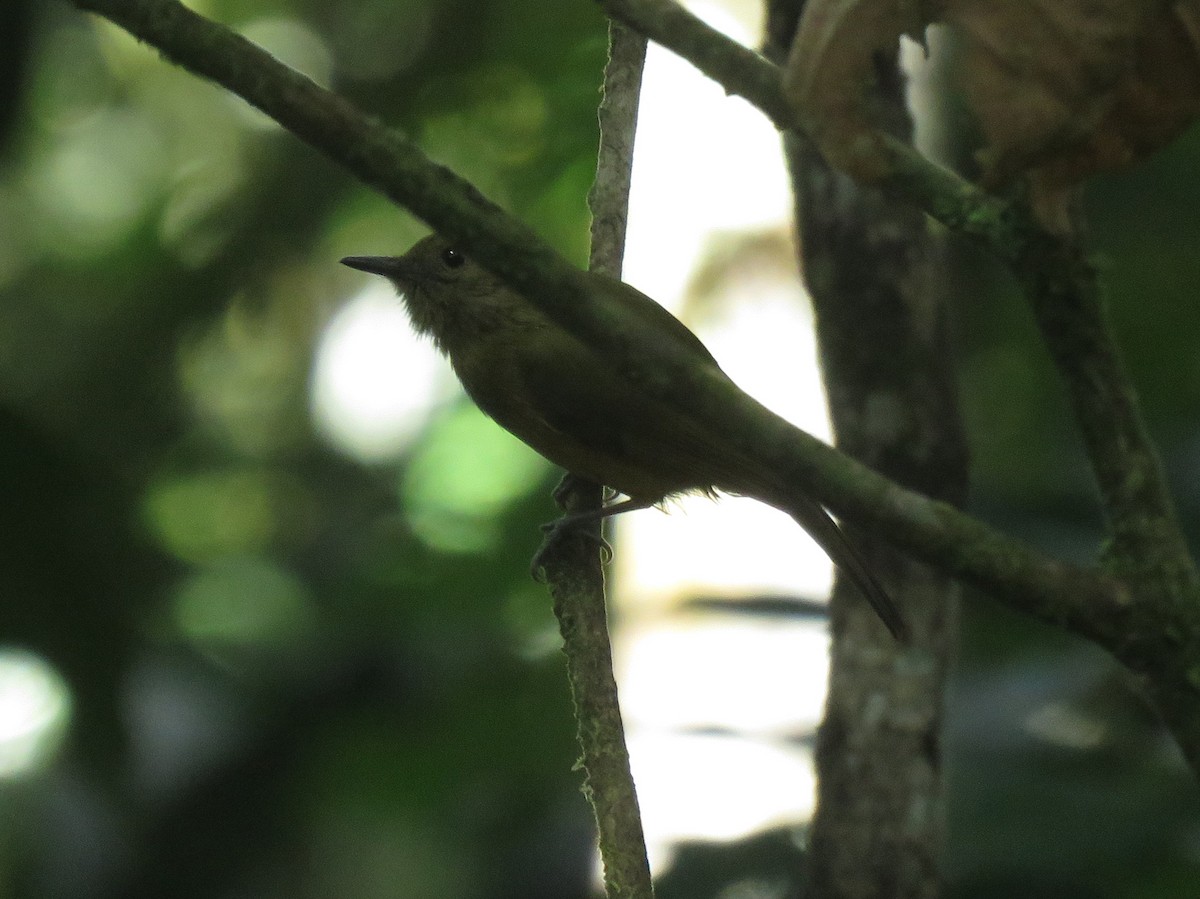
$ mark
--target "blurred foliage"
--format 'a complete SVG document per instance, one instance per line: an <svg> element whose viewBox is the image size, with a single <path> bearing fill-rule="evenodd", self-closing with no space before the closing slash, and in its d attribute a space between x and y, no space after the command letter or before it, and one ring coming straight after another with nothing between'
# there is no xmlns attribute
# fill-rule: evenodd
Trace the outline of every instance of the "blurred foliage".
<svg viewBox="0 0 1200 899"><path fill-rule="evenodd" d="M335 264L340 255L401 250L424 229L234 99L171 66L115 29L59 4L3 6L13 53L0 119L0 485L0 649L35 652L65 680L73 714L64 746L27 775L0 782L0 895L44 899L87 897L586 897L592 877L590 817L579 788L569 702L548 601L526 572L554 476L463 405L431 410L421 434L387 463L354 461L313 432L309 367L326 321L363 281ZM949 717L948 872L957 895L1154 897L1191 896L1200 864L1200 805L1194 784L1125 676L1090 648L973 599ZM442 0L329 4L302 0L195 3L398 127L583 261L605 28L592 3ZM1100 533L1087 472L1056 382L1010 283L983 259L959 266L964 398L975 444L979 510L1056 553L1088 559ZM1145 165L1097 184L1088 200L1114 299L1115 318L1194 532L1200 383L1197 229L1200 139L1193 135ZM734 847L689 847L663 885L664 897L789 895L801 864L795 838L771 833Z"/></svg>

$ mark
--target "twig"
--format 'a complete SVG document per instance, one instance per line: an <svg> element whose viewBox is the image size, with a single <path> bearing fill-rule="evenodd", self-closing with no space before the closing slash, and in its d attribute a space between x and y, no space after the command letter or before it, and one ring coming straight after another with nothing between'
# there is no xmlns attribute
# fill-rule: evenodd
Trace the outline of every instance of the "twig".
<svg viewBox="0 0 1200 899"><path fill-rule="evenodd" d="M1158 456L1143 421L1136 392L1110 329L1096 272L1080 248L1065 240L1031 240L1014 267L1025 289L1043 338L1068 391L1094 471L1112 533L1107 559L1114 569L1160 592L1177 595L1197 588L1196 571L1181 531Z"/></svg>
<svg viewBox="0 0 1200 899"><path fill-rule="evenodd" d="M597 175L587 200L592 213L590 270L616 278L621 278L628 216L628 201L631 184L634 142L647 42L645 37L615 22L610 22L610 57L606 66L604 89L599 109L600 139Z"/></svg>

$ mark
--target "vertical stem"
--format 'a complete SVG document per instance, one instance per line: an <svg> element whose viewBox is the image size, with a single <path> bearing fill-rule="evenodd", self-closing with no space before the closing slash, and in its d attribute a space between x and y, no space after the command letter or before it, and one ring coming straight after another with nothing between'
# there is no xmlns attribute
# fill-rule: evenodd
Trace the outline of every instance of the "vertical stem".
<svg viewBox="0 0 1200 899"><path fill-rule="evenodd" d="M621 276L628 216L628 201L631 182L634 140L647 41L644 37L616 21L610 23L610 48L602 98L598 112L600 124L600 145L596 178L588 198L592 214L590 269L616 278Z"/></svg>
<svg viewBox="0 0 1200 899"><path fill-rule="evenodd" d="M595 816L608 899L652 899L653 891L636 791L632 777L618 701L607 622L603 572L594 544L586 541L559 541L555 553L546 557L546 572L563 638L585 775L584 790ZM597 175L588 199L593 213L591 269L619 278L624 248L633 145L646 40L617 23L610 24L610 50L599 113L601 133ZM603 500L603 487L568 477L560 494L567 512L599 508ZM599 522L593 536L600 538Z"/></svg>
<svg viewBox="0 0 1200 899"><path fill-rule="evenodd" d="M606 893L609 899L652 899L653 894L635 786L632 779L612 665L604 599L604 579L594 546L586 541L563 541L562 563L550 580L564 646L582 756L580 765L584 772L584 792L595 815ZM593 485L573 494L588 502L599 502L600 487ZM567 510L579 507L572 503Z"/></svg>

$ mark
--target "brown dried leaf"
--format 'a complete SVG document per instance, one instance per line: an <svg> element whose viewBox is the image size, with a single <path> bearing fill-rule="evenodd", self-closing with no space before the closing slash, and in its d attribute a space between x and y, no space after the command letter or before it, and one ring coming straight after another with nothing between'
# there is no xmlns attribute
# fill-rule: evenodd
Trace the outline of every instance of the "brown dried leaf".
<svg viewBox="0 0 1200 899"><path fill-rule="evenodd" d="M979 155L985 183L998 184L1028 174L1044 221L1060 228L1064 196L1088 175L1139 160L1169 141L1200 114L1200 0L942 0L922 3L903 0L809 0L784 77L789 96L807 116L819 146L832 163L866 179L883 174L867 103L874 52L894 49L900 34L918 32L931 21L942 21L956 29L964 41L963 84L987 145Z"/></svg>
<svg viewBox="0 0 1200 899"><path fill-rule="evenodd" d="M1032 169L1052 167L1061 180L1074 182L1097 170L1119 166L1141 157L1175 135L1195 115L1197 63L1195 48L1180 18L1180 6L1133 0L1028 0L1017 7L988 0L958 0L946 20L961 29L968 44L964 69L965 87L988 144L981 156L986 179L995 183Z"/></svg>

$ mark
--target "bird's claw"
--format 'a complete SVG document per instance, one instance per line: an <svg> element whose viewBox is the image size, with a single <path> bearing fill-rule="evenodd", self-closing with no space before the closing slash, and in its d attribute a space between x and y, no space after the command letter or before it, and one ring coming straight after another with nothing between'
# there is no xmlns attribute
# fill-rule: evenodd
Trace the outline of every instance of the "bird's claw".
<svg viewBox="0 0 1200 899"><path fill-rule="evenodd" d="M540 526L545 535L542 545L536 552L532 559L530 573L535 581L543 584L546 580L545 568L547 556L552 555L561 540L568 537L580 538L597 546L600 552L602 565L608 565L614 556L611 545L600 535L582 526L591 522L573 520L570 516L566 516Z"/></svg>

